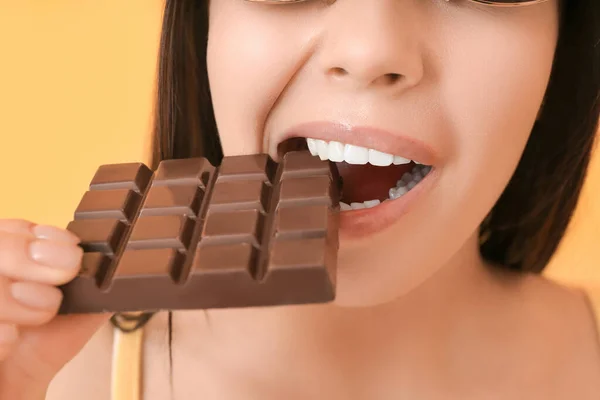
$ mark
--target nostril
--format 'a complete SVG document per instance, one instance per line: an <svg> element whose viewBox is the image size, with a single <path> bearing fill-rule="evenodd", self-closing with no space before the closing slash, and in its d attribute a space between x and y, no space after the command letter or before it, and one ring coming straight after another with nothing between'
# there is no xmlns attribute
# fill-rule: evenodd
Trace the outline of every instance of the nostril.
<svg viewBox="0 0 600 400"><path fill-rule="evenodd" d="M396 73L389 73L380 75L370 83L376 85L382 85L386 86L393 85L404 79L404 75ZM333 67L328 70L327 75L334 78L343 78L351 74L347 70L341 67Z"/></svg>
<svg viewBox="0 0 600 400"><path fill-rule="evenodd" d="M334 77L342 77L348 75L348 73L344 68L338 67L334 67L330 69L329 74L330 75Z"/></svg>
<svg viewBox="0 0 600 400"><path fill-rule="evenodd" d="M386 74L384 78L385 78L386 83L391 84L393 84L399 81L402 77L402 75L395 73L388 73L390 74Z"/></svg>

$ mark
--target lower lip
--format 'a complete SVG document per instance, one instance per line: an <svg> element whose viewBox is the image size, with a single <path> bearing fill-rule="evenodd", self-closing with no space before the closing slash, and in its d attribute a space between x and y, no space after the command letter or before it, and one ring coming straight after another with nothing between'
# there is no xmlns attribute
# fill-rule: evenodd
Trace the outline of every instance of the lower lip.
<svg viewBox="0 0 600 400"><path fill-rule="evenodd" d="M439 175L438 168L433 168L422 181L411 190L398 199L386 201L372 208L347 211L340 212L340 228L339 233L340 239L356 239L361 238L378 233L387 229L410 211L418 199L425 195L434 185Z"/></svg>

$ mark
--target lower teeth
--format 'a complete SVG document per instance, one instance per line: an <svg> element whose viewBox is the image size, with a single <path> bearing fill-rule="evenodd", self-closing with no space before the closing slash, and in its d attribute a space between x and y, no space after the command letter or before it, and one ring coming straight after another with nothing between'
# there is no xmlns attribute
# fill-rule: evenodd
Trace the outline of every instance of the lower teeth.
<svg viewBox="0 0 600 400"><path fill-rule="evenodd" d="M401 197L412 189L431 171L431 166L417 164L410 173L405 173L397 183L395 187L389 189L388 199L383 201L395 200ZM379 200L370 200L362 202L354 202L350 204L340 202L341 211L346 211L370 208L377 206L381 203Z"/></svg>

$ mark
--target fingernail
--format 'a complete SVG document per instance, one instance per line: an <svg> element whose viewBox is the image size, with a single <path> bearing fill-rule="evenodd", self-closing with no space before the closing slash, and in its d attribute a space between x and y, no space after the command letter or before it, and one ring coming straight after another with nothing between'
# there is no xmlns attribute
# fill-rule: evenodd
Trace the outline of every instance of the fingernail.
<svg viewBox="0 0 600 400"><path fill-rule="evenodd" d="M18 331L16 325L6 324L0 324L0 345L7 345L15 342L18 338Z"/></svg>
<svg viewBox="0 0 600 400"><path fill-rule="evenodd" d="M35 283L27 282L16 282L11 284L10 289L12 297L23 305L32 308L42 310L53 310L59 305L62 296L59 290L53 287Z"/></svg>
<svg viewBox="0 0 600 400"><path fill-rule="evenodd" d="M37 225L31 230L37 239L47 239L65 242L77 244L81 241L76 235L69 231L52 226L48 225Z"/></svg>
<svg viewBox="0 0 600 400"><path fill-rule="evenodd" d="M35 240L30 244L29 249L31 259L38 263L52 268L69 269L74 269L78 267L81 261L83 250L79 247L75 245L62 242L57 242L43 239L41 240Z"/></svg>

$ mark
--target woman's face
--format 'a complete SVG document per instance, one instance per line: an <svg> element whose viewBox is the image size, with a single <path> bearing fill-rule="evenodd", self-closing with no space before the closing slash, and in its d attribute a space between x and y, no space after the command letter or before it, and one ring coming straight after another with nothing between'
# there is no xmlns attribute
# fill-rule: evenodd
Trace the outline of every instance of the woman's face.
<svg viewBox="0 0 600 400"><path fill-rule="evenodd" d="M276 157L278 144L291 137L310 137L310 146L318 156L337 162L344 181L343 202L352 205L341 212L340 249L338 265L338 304L357 306L388 302L415 288L444 266L459 265L477 254L477 228L501 194L515 170L542 103L551 69L558 31L558 0L527 7L494 8L465 1L423 0L339 0L332 5L317 0L294 4L271 5L239 0L217 0L210 4L208 52L208 72L217 123L226 156L267 152ZM408 160L431 166L423 168Z"/></svg>

